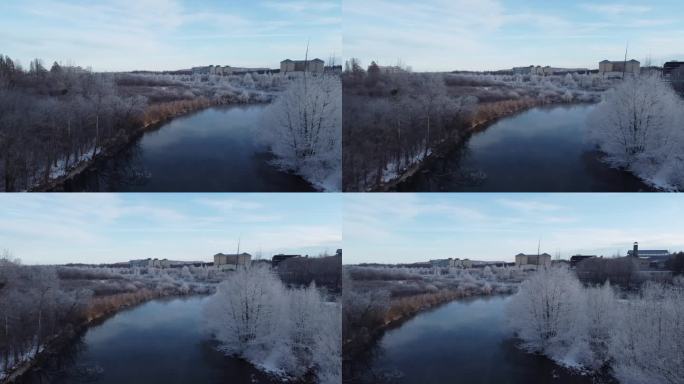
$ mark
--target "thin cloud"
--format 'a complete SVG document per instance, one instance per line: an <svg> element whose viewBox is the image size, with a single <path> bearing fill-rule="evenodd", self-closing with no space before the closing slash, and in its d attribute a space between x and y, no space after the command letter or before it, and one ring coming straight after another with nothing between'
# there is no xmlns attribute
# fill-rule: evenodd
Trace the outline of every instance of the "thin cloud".
<svg viewBox="0 0 684 384"><path fill-rule="evenodd" d="M618 3L614 3L610 4L580 4L580 7L585 10L611 16L616 16L628 14L641 14L649 12L652 10L652 7L644 5L634 5Z"/></svg>

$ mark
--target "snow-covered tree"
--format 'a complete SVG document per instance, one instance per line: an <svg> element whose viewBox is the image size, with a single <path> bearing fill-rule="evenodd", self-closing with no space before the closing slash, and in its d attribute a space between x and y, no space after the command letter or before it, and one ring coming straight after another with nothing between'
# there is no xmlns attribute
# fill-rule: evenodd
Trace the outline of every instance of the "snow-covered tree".
<svg viewBox="0 0 684 384"><path fill-rule="evenodd" d="M639 295L621 303L620 312L613 330L610 346L610 356L614 361L613 370L620 381L628 384L635 383L673 384L684 382L684 291L681 287L667 286L649 282L641 291Z"/></svg>
<svg viewBox="0 0 684 384"><path fill-rule="evenodd" d="M206 307L208 321L210 328L221 343L221 348L225 351L230 353L247 355L260 358L263 351L268 349L273 342L280 336L276 334L278 322L282 318L283 308L281 297L284 289L277 277L267 268L257 267L253 268L243 268L235 272L225 281L218 286L216 294L212 296Z"/></svg>
<svg viewBox="0 0 684 384"><path fill-rule="evenodd" d="M279 96L270 109L269 124L262 132L262 136L277 158L277 163L284 168L291 170L301 175L318 187L329 190L341 190L341 109L342 105L341 82L337 76L309 76L299 76L292 82L284 93Z"/></svg>
<svg viewBox="0 0 684 384"><path fill-rule="evenodd" d="M510 325L522 341L525 349L546 354L558 359L565 359L574 340L581 314L577 310L581 305L581 299L582 287L575 275L565 267L552 267L539 270L528 279L522 283L519 291L511 300L509 308Z"/></svg>
<svg viewBox="0 0 684 384"><path fill-rule="evenodd" d="M338 303L328 302L314 285L301 289L287 289L268 267L251 267L232 272L225 282L220 284L216 293L210 299L205 309L207 321L210 329L220 344L220 349L227 353L240 356L263 368L280 372L292 377L302 377L310 372L314 373L321 383L339 383L341 379L341 307Z"/></svg>
<svg viewBox="0 0 684 384"><path fill-rule="evenodd" d="M655 75L641 75L627 78L613 89L607 92L602 103L598 105L590 117L589 132L592 138L607 155L607 160L614 165L627 168L646 180L665 186L684 186L684 148L684 103L669 85Z"/></svg>
<svg viewBox="0 0 684 384"><path fill-rule="evenodd" d="M608 281L603 286L587 288L584 292L584 306L577 309L582 311L583 315L583 319L584 331L578 334L578 339L584 338L582 344L588 347L586 358L583 363L594 369L600 369L609 359L609 347L611 340L611 334L615 326L618 308L615 293Z"/></svg>

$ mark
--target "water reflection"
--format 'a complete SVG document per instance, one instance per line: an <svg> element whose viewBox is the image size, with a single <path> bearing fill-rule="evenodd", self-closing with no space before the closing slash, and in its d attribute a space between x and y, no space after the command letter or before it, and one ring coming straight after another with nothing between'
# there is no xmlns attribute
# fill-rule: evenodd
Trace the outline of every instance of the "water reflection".
<svg viewBox="0 0 684 384"><path fill-rule="evenodd" d="M64 189L68 191L205 191L246 192L269 191L313 191L312 186L300 177L282 171L271 165L273 159L263 144L257 140L258 130L265 129L263 116L269 106L233 106L212 108L172 120L158 129L147 133L133 144L113 157L99 161L91 169L65 184Z"/></svg>
<svg viewBox="0 0 684 384"><path fill-rule="evenodd" d="M610 379L585 376L574 373L555 364L546 358L520 351L516 346L516 341L506 326L505 307L509 299L505 297L491 297L452 302L436 309L422 313L394 329L388 331L368 354L354 361L350 370L357 375L356 383L395 383L399 384L418 383L422 384L443 383L544 383L576 384L611 382Z"/></svg>
<svg viewBox="0 0 684 384"><path fill-rule="evenodd" d="M638 191L651 189L631 174L610 168L600 161L600 155L586 138L587 116L595 106L589 105L536 108L501 120L480 132L473 134L463 147L457 148L426 166L422 171L397 187L398 191L466 191L551 192L594 191Z"/></svg>
<svg viewBox="0 0 684 384"><path fill-rule="evenodd" d="M190 298L150 302L118 314L98 325L94 325L75 342L49 358L45 363L32 370L23 380L22 384L111 383L226 383L274 383L279 381L257 370L249 364L241 360L227 357L216 350L216 346L203 330L202 309L206 298Z"/></svg>

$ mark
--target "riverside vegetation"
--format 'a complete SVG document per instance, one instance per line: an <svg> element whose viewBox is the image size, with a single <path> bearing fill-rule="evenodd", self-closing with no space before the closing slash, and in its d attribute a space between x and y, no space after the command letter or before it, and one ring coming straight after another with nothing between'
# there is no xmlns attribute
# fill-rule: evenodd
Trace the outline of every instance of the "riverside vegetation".
<svg viewBox="0 0 684 384"><path fill-rule="evenodd" d="M34 60L27 71L8 57L0 56L0 179L0 191L48 190L71 175L82 171L99 156L107 156L157 124L173 117L215 105L276 102L271 114L263 119L270 128L256 133L271 149L276 156L274 165L303 176L320 189L341 189L341 131L339 78L335 75L315 76L295 76L265 73L223 76L140 73L97 73L74 66L62 66L56 63L48 70L40 60Z"/></svg>
<svg viewBox="0 0 684 384"><path fill-rule="evenodd" d="M494 120L533 107L549 104L574 103L598 103L589 123L587 140L605 155L603 159L609 166L629 171L651 186L659 189L676 190L683 188L682 173L684 161L682 125L684 121L683 103L671 84L663 81L658 75L648 72L623 79L596 74L532 75L489 73L414 73L407 71L385 73L372 64L367 71L361 68L357 60L351 59L344 74L344 188L349 191L391 190L398 182L418 171L423 162L465 142L471 133L484 128Z"/></svg>
<svg viewBox="0 0 684 384"><path fill-rule="evenodd" d="M512 297L508 310L509 323L520 339L520 347L530 352L543 354L561 365L587 372L608 374L612 375L622 383L641 383L668 384L681 383L684 378L684 280L681 275L668 284L649 281L630 291L620 290L607 281L602 285L582 285L573 272L563 267L552 267L539 270L521 285L518 293Z"/></svg>
<svg viewBox="0 0 684 384"><path fill-rule="evenodd" d="M549 104L599 102L602 93L616 81L591 74L574 74L545 76L531 75L509 75L485 73L414 73L407 71L385 74L372 64L366 72L356 60L352 59L343 73L344 111L344 189L351 191L386 190L405 173L416 169L421 162L435 152L450 148L463 142L469 134L494 120L531 107Z"/></svg>
<svg viewBox="0 0 684 384"><path fill-rule="evenodd" d="M514 293L527 275L528 271L512 267L485 266L480 268L421 268L394 266L360 266L345 266L343 270L343 316L342 325L344 373L345 382L353 382L355 375L362 374L363 369L358 369L354 366L357 356L367 351L383 331L423 311L459 298Z"/></svg>
<svg viewBox="0 0 684 384"><path fill-rule="evenodd" d="M341 259L336 256L309 258L283 268L269 268L265 263L237 271L223 270L211 267L186 265L178 268L87 266L24 266L5 251L0 258L0 308L2 328L0 332L0 382L19 376L72 340L82 330L94 321L115 313L122 309L158 298L191 295L210 295L205 314L207 327L215 336L223 352L246 360L259 368L289 381L326 383L339 382L341 368L340 305L337 301L339 294ZM246 322L236 322L235 319L251 319ZM301 268L301 273L294 273L294 267Z"/></svg>

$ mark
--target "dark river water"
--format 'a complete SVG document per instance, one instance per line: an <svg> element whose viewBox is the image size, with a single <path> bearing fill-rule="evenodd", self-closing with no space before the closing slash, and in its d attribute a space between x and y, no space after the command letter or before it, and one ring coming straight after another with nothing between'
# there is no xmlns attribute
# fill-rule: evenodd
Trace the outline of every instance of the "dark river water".
<svg viewBox="0 0 684 384"><path fill-rule="evenodd" d="M364 383L438 384L449 383L490 383L494 384L511 383L531 384L540 383L569 384L582 384L595 382L593 378L573 373L540 356L526 353L516 348L516 343L506 325L505 308L510 298L498 296L455 301L430 311L424 312L407 321L397 328L386 332L374 349L354 363L356 372L366 372L368 376L355 382Z"/></svg>
<svg viewBox="0 0 684 384"><path fill-rule="evenodd" d="M155 130L146 133L131 145L113 157L99 161L90 169L64 185L64 191L92 191L115 192L121 191L180 192L188 191L203 192L264 192L313 191L312 186L300 177L280 170L270 164L272 157L264 146L255 139L257 130L264 128L262 116L269 106L245 106L215 107L174 119Z"/></svg>
<svg viewBox="0 0 684 384"><path fill-rule="evenodd" d="M599 154L587 140L586 132L588 115L593 109L594 105L574 105L536 108L498 121L480 132L474 133L465 145L430 163L416 175L396 187L400 191L531 192L646 191L652 190L629 173L610 168L601 162Z"/></svg>
<svg viewBox="0 0 684 384"><path fill-rule="evenodd" d="M277 381L260 372L244 361L227 357L215 349L210 336L204 332L202 309L207 297L194 297L190 298L153 301L119 313L100 324L89 328L79 340L43 365L34 369L21 384L56 384L79 383L108 384L141 383L153 384L192 383L276 383Z"/></svg>

